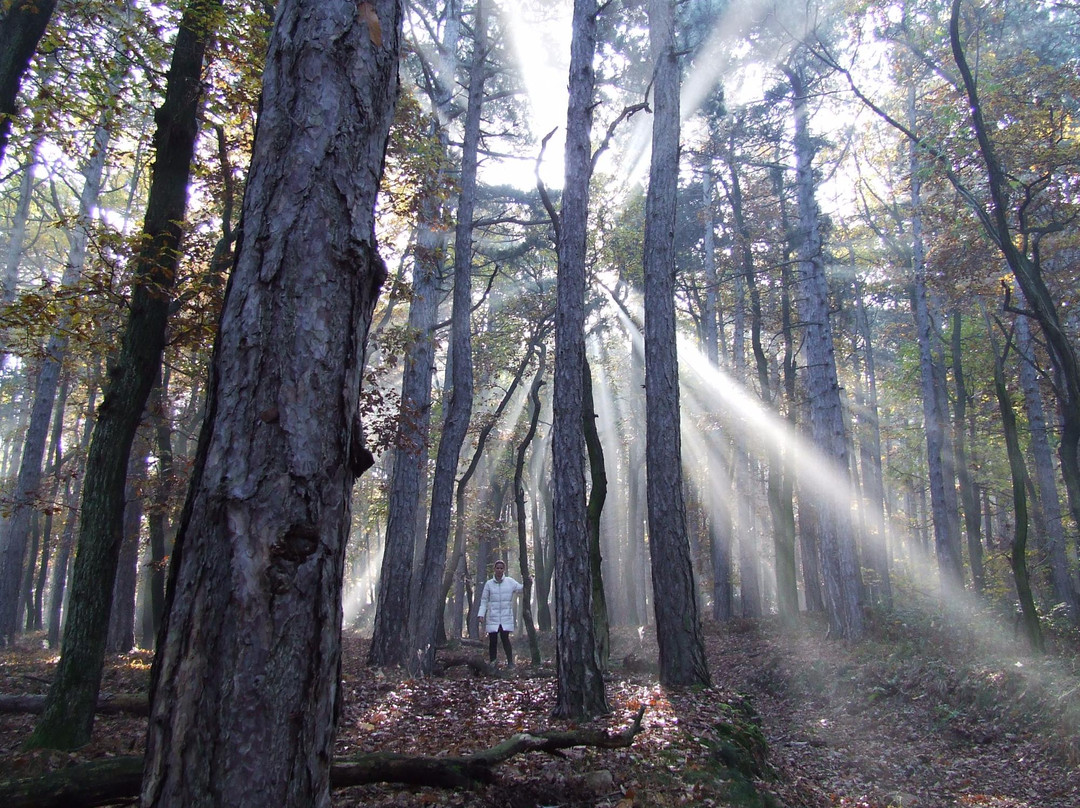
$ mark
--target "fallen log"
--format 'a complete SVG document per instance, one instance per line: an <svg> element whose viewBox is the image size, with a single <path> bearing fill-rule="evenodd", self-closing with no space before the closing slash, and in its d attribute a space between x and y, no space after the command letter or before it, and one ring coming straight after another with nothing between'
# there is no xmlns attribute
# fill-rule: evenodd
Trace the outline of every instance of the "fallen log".
<svg viewBox="0 0 1080 808"><path fill-rule="evenodd" d="M331 788L339 788L378 783L456 788L465 788L493 782L493 767L521 753L538 752L557 754L560 750L580 746L610 749L628 747L639 732L645 708L641 706L630 726L620 733L583 729L515 734L491 748L468 755L440 757L411 756L389 753L374 753L350 760L335 761L331 770ZM126 756L74 765L35 777L0 782L0 804L6 808L89 808L131 802L139 797L144 759L140 756Z"/></svg>
<svg viewBox="0 0 1080 808"><path fill-rule="evenodd" d="M144 717L148 715L148 699L146 695L114 694L116 695L101 694L98 699L96 713L105 714L121 714L125 713ZM0 695L0 713L20 713L39 714L43 711L46 695Z"/></svg>

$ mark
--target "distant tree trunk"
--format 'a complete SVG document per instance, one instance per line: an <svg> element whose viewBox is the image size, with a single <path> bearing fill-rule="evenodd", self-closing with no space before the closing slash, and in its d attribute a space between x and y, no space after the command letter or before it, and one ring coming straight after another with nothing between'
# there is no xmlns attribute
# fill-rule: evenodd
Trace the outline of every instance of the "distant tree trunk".
<svg viewBox="0 0 1080 808"><path fill-rule="evenodd" d="M149 636L143 639L145 647L153 648L164 618L165 600L165 572L167 564L171 496L174 483L174 457L172 445L172 427L167 409L169 383L171 375L167 368L163 368L159 382L152 393L150 412L154 435L157 466L151 505L147 514L147 522L150 553L146 581L150 617Z"/></svg>
<svg viewBox="0 0 1080 808"><path fill-rule="evenodd" d="M968 392L963 371L962 318L960 310L956 307L952 311L951 350L955 395L953 426L953 442L957 477L964 514L965 532L974 591L981 595L985 587L985 578L981 529L981 513L977 489L969 465L966 440Z"/></svg>
<svg viewBox="0 0 1080 808"><path fill-rule="evenodd" d="M123 522L123 535L118 560L106 647L107 652L122 654L130 652L135 647L135 630L136 596L140 540L140 527L143 514L143 491L146 481L146 461L149 447L140 437L136 444L138 451L134 452L126 483L127 489Z"/></svg>
<svg viewBox="0 0 1080 808"><path fill-rule="evenodd" d="M541 410L540 388L545 383L543 377L546 370L546 352L541 344L539 364L529 392L529 398L532 407L526 432L516 450L514 481L514 492L518 545L519 564L523 574L522 619L528 634L532 663L538 666L541 662L541 656L532 613L532 593L533 577L529 572L526 523L524 479L525 456L533 442L537 429ZM539 538L534 536L534 541L538 542Z"/></svg>
<svg viewBox="0 0 1080 808"><path fill-rule="evenodd" d="M1004 362L1010 349L1011 333L1008 337L1003 351L999 352L990 317L986 316L988 332L994 356L994 385L1001 416L1009 463L1016 523L1010 554L1010 561L1027 639L1033 649L1043 651L1043 638L1029 578L1026 555L1028 532L1028 514L1025 488L1026 470L1020 443L1015 414L1004 374Z"/></svg>
<svg viewBox="0 0 1080 808"><path fill-rule="evenodd" d="M587 357L583 364L583 430L587 451L590 476L590 491L587 506L587 522L589 538L592 582L592 607L597 649L598 664L603 671L607 670L610 653L610 621L602 574L601 533L601 518L607 495L607 476L602 445L597 427L591 371Z"/></svg>
<svg viewBox="0 0 1080 808"><path fill-rule="evenodd" d="M43 520L40 559L37 568L37 579L33 591L32 602L28 595L27 606L27 621L26 626L28 630L39 630L43 628L44 591L48 578L49 561L52 552L51 541L64 460L63 441L65 414L70 386L70 373L65 373L62 378L54 410L47 465L51 479L48 492L45 497L48 507Z"/></svg>
<svg viewBox="0 0 1080 808"><path fill-rule="evenodd" d="M557 235L558 253L552 443L554 573L555 583L557 693L554 714L561 718L585 718L608 712L593 620L591 571L587 524L584 461L582 366L584 361L584 312L589 191L592 159L590 139L595 78L593 64L596 48L598 6L596 0L574 0L565 155L565 179Z"/></svg>
<svg viewBox="0 0 1080 808"><path fill-rule="evenodd" d="M912 267L911 306L916 328L920 362L921 393L926 439L928 470L936 555L943 580L957 586L962 584L962 562L960 551L957 516L948 506L945 489L955 484L950 475L946 475L945 444L946 406L941 397L941 389L936 382L934 350L935 332L929 307L924 253L919 149L916 144L910 144L910 162L912 253ZM914 89L910 88L908 102L908 116L914 117Z"/></svg>
<svg viewBox="0 0 1080 808"><path fill-rule="evenodd" d="M78 547L74 568L61 657L42 717L26 745L53 748L76 748L89 741L101 676L111 601L122 529L124 489L131 444L161 363L170 298L180 254L181 225L185 216L190 173L198 127L204 54L220 12L220 0L190 0L179 28L155 137L157 150L139 252L134 260L133 285L129 314L116 364L111 369L88 452Z"/></svg>
<svg viewBox="0 0 1080 808"><path fill-rule="evenodd" d="M2 280L0 284L0 304L7 306L15 301L18 289L19 268L22 260L29 214L36 184L34 176L38 152L44 139L44 132L40 129L34 133L32 142L27 150L26 164L23 170L18 199L12 219L5 229L8 241Z"/></svg>
<svg viewBox="0 0 1080 808"><path fill-rule="evenodd" d="M71 556L74 545L75 529L78 519L78 504L80 500L85 472L81 467L77 472L73 471L65 483L65 492L62 506L66 514L63 532L60 539L49 589L50 593L49 614L47 621L47 644L51 650L59 647L62 627L61 617ZM96 409L98 367L91 376L87 393L86 417L83 422L79 446L80 456L86 454L92 431L92 422L89 415Z"/></svg>
<svg viewBox="0 0 1080 808"><path fill-rule="evenodd" d="M734 593L732 557L731 551L734 531L729 503L733 498L732 472L717 463L710 452L708 463L709 478L712 483L711 493L713 500L710 507L709 519L710 541L710 559L713 578L713 596L712 615L716 621L728 621L734 617Z"/></svg>
<svg viewBox="0 0 1080 808"><path fill-rule="evenodd" d="M422 196L416 241L413 250L412 287L408 320L411 341L402 372L401 407L391 475L384 550L378 586L375 619L367 664L375 666L405 665L408 644L401 641L402 626L408 627L413 603L415 552L425 522L422 504L428 472L436 322L445 262L446 230L442 188L448 168L448 134L440 122L449 118L456 62L459 4L451 0L446 9L447 22L441 47L445 58L439 62L432 103L437 111L431 122L440 147L435 172L425 180L430 186Z"/></svg>
<svg viewBox="0 0 1080 808"><path fill-rule="evenodd" d="M388 513L372 638L367 659L367 665L380 666L404 665L407 644L401 641L402 626L407 626L411 609L411 592L418 519L428 458L436 312L438 305L438 283L441 276L442 250L435 245L441 236L433 221L422 223L414 250L413 287L408 320L412 342L404 360L402 375L401 403L388 498ZM438 194L429 194L423 203L427 218L434 220Z"/></svg>
<svg viewBox="0 0 1080 808"><path fill-rule="evenodd" d="M22 77L28 67L57 4L56 0L14 0L6 5L0 17L0 161L2 163L10 133L11 123L18 114L17 98Z"/></svg>
<svg viewBox="0 0 1080 808"><path fill-rule="evenodd" d="M709 495L710 499L707 516L712 584L712 614L714 619L723 622L733 617L733 592L731 548L733 541L732 516L729 503L733 501L731 475L718 460L715 452L711 451L706 454L706 475L711 484ZM702 315L702 337L705 353L712 367L719 368L718 290L719 282L716 267L713 200L714 179L710 162L706 160L702 181L704 216L703 246L705 277L705 303Z"/></svg>
<svg viewBox="0 0 1080 808"><path fill-rule="evenodd" d="M866 373L867 391L863 409L866 415L860 415L860 423L863 427L860 442L860 461L864 471L864 497L873 529L873 533L867 553L870 568L874 571L877 580L874 601L886 609L891 609L893 605L891 582L889 550L889 531L887 526L885 510L885 490L883 476L876 368L870 324L861 284L856 279L855 286L857 328L862 339L864 368Z"/></svg>
<svg viewBox="0 0 1080 808"><path fill-rule="evenodd" d="M680 414L674 292L675 261L674 238L678 173L680 68L675 48L673 0L650 0L648 7L651 55L654 60L652 154L646 204L644 244L645 375L648 524L661 683L670 686L710 684L698 609L698 602L688 540L683 492Z"/></svg>
<svg viewBox="0 0 1080 808"><path fill-rule="evenodd" d="M786 70L793 92L794 128L794 147L796 159L796 190L799 214L799 285L802 300L798 313L804 326L810 418L814 442L830 464L829 473L847 477L849 465L842 407L829 314L828 287L825 271L812 165L813 144L808 125L808 97L803 74L803 65ZM824 499L812 503L803 497L801 507L813 507L826 608L832 635L857 640L864 632L859 596L861 588L854 533L848 514L839 512L837 505Z"/></svg>
<svg viewBox="0 0 1080 808"><path fill-rule="evenodd" d="M532 502L531 510L534 541L534 582L536 586L537 616L538 628L542 631L550 631L553 625L550 604L551 583L554 566L554 558L551 538L549 532L550 519L543 518L551 513L551 487L537 481L537 475L533 474L534 486L538 493Z"/></svg>
<svg viewBox="0 0 1080 808"><path fill-rule="evenodd" d="M454 254L454 283L451 322L451 341L448 373L451 383L434 473L426 544L416 587L416 600L409 621L408 668L415 674L430 674L433 668L438 629L441 625L446 593L443 583L449 537L454 485L461 448L468 429L473 403L473 371L471 338L473 213L476 199L476 174L486 69L487 44L484 0L478 0L475 9L473 59L470 68L469 94L465 116Z"/></svg>
<svg viewBox="0 0 1080 808"><path fill-rule="evenodd" d="M68 350L71 316L63 313L47 343L35 385L29 425L26 432L11 513L4 525L5 529L0 541L0 645L12 641L16 629L18 594L34 503L41 482L42 466L51 415L56 401L61 372ZM100 192L109 142L113 110L110 104L102 113L96 129L90 158L82 169L85 180L80 196L79 219L71 232L69 249L61 282L61 289L70 290L79 282L85 262L91 223ZM117 79L110 80L110 88L115 95Z"/></svg>
<svg viewBox="0 0 1080 808"><path fill-rule="evenodd" d="M1040 508L1050 564L1052 585L1056 602L1064 603L1070 618L1074 623L1080 622L1080 599L1068 563L1065 531L1042 397L1035 362L1034 347L1026 315L1016 317L1017 348L1020 355L1020 380L1024 395L1030 435L1031 458L1038 490Z"/></svg>
<svg viewBox="0 0 1080 808"><path fill-rule="evenodd" d="M759 559L760 550L755 523L755 515L753 462L744 440L736 439L732 447L733 483L736 504L734 515L740 586L740 615L744 618L759 618L762 613L761 579ZM730 359L734 374L740 384L750 388L746 365L745 337L746 329L746 273L740 270L734 277L735 292ZM738 202L733 197L732 203L733 209Z"/></svg>
<svg viewBox="0 0 1080 808"><path fill-rule="evenodd" d="M781 363L784 402L783 406L789 426L794 432L798 432L798 379L796 371L796 353L791 292L794 287L791 257L793 250L793 238L785 238L782 247L780 305L783 352ZM824 610L816 550L816 539L812 533L804 536L797 530L795 508L796 473L793 464L788 464L784 469L776 491L776 508L781 511L786 530L790 532L791 550L787 551L794 555L796 551L796 538L801 546L809 543L815 550L811 553L802 555L804 589L807 610L820 612ZM771 184L779 203L782 233L792 233L783 171L777 166L770 171ZM797 590L795 606L798 608Z"/></svg>
<svg viewBox="0 0 1080 808"><path fill-rule="evenodd" d="M374 208L396 96L402 12L397 0L373 0L360 10L350 0L280 0L263 76L262 107L244 199L241 230L213 357L206 417L170 570L167 615L154 665L142 806L285 806L328 808L330 769L339 708L341 592L353 480L374 462L364 443L359 400L372 312L386 271L374 241Z"/></svg>

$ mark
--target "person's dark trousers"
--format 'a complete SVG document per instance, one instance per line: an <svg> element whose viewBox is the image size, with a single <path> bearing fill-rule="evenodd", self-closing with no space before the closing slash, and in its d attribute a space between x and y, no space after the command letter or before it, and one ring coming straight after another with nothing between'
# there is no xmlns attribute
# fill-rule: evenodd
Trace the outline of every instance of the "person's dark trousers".
<svg viewBox="0 0 1080 808"><path fill-rule="evenodd" d="M500 627L497 631L489 632L489 660L491 664L495 664L497 657L497 644L500 637L506 657L508 665L513 665L513 652L509 633Z"/></svg>

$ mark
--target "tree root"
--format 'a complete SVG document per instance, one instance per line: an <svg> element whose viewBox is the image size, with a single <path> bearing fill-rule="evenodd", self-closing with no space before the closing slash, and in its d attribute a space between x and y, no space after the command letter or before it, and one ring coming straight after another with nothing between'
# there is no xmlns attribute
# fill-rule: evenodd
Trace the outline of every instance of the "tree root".
<svg viewBox="0 0 1080 808"><path fill-rule="evenodd" d="M331 768L331 787L335 789L375 783L464 788L494 781L493 767L521 753L542 752L558 755L560 750L580 746L608 749L629 747L639 732L645 708L641 706L630 726L620 733L583 729L515 734L491 748L463 756L431 757L402 755L390 753L374 753L350 760L337 760ZM132 802L138 798L142 778L143 760L142 756L125 756L75 765L35 777L0 782L0 804L7 808L82 808Z"/></svg>

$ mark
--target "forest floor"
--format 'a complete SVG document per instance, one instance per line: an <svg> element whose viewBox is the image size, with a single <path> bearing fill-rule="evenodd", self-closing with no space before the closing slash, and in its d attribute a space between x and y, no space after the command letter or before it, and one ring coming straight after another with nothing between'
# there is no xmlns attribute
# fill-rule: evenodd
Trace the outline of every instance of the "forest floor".
<svg viewBox="0 0 1080 808"><path fill-rule="evenodd" d="M495 767L494 783L460 791L386 784L337 789L336 806L441 806L517 808L548 806L784 806L788 808L1077 808L1080 804L1080 671L1074 644L1069 655L1056 651L1042 660L988 654L974 634L922 619L906 623L897 618L874 628L871 640L852 646L824 639L823 626L807 618L796 628L784 628L774 619L705 625L712 687L668 690L657 685L654 640L634 630L615 631L607 692L611 714L581 727L550 719L557 691L551 662L531 667L525 634L516 637L517 669L482 673L466 664L449 666L443 675L420 680L363 666L367 640L351 634L344 639L343 704L336 757L346 759L375 751L431 756L464 755L493 746L517 732L600 728L615 734L628 729L638 708L645 707L642 729L627 748L576 747L556 756L533 752L518 755ZM127 715L98 715L92 744L75 753L21 753L18 747L34 723L33 715L0 712L0 777L23 776L100 757L140 753L146 720ZM30 634L14 649L0 652L0 695L43 694L47 689L56 659ZM136 653L110 658L102 691L115 694L146 692L150 655ZM487 649L468 643L443 655L483 662ZM750 754L733 756L730 743Z"/></svg>

